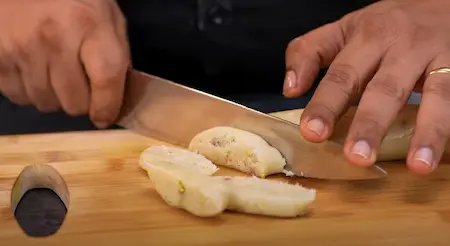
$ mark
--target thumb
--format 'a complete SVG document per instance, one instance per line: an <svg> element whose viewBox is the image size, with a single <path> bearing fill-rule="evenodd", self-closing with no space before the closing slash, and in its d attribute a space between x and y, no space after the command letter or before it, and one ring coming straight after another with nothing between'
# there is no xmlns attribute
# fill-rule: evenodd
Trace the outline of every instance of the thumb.
<svg viewBox="0 0 450 246"><path fill-rule="evenodd" d="M339 22L335 22L323 26L293 40L289 44L286 50L286 75L284 83L283 92L285 97L291 98L299 96L309 90L314 82L321 68L329 66L340 51L344 45L344 33Z"/></svg>

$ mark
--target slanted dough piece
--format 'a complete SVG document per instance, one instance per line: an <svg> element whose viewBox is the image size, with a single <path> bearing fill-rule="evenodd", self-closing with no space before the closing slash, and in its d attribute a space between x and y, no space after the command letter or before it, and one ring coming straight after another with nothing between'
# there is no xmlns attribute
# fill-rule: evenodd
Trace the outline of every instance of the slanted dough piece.
<svg viewBox="0 0 450 246"><path fill-rule="evenodd" d="M294 217L304 214L315 198L315 191L296 185L252 177L233 177L211 176L218 168L204 157L194 152L176 147L152 146L144 151L141 155L139 165L146 170L151 181L156 191L168 205L184 210L196 216L203 217L210 217L220 215L225 209L243 213L279 217ZM274 149L266 144L259 143L251 146L261 151ZM268 170L265 165L273 165L272 162L266 162L261 165L252 170ZM262 158L272 160L264 155L258 155ZM237 141L241 140L242 135L238 135ZM250 139L251 143L259 142ZM284 163L279 170L283 171ZM278 157L284 161L278 152ZM244 136L249 133L244 132Z"/></svg>
<svg viewBox="0 0 450 246"><path fill-rule="evenodd" d="M145 163L148 175L157 192L168 205L185 210L196 216L203 217L211 217L219 215L225 210L229 210L247 214L251 214L276 217L296 217L306 213L310 205L315 199L315 190L305 188L299 185L293 185L286 183L253 177L240 177L210 176L204 175L186 166L177 165L172 163L160 161L161 162Z"/></svg>
<svg viewBox="0 0 450 246"><path fill-rule="evenodd" d="M203 156L195 152L189 151L191 150L176 147L160 146L151 146L142 152L140 156L139 165L144 169L148 169L147 165L144 165L144 162L152 163L157 162L167 162L175 164L180 165L194 169L200 173L206 175L211 175L220 169L209 160Z"/></svg>
<svg viewBox="0 0 450 246"><path fill-rule="evenodd" d="M198 152L217 165L223 166L234 169L263 178L269 175L283 172L286 161L278 150L271 146L261 137L255 134L242 130L230 127L218 126L204 131L194 136L189 145L189 149Z"/></svg>
<svg viewBox="0 0 450 246"><path fill-rule="evenodd" d="M229 195L227 186L223 183L211 176L201 174L198 169L159 160L158 161L146 162L143 163L150 179L153 184L156 191L168 205L185 210L196 216L203 217L211 217L221 214L226 208L228 204Z"/></svg>
<svg viewBox="0 0 450 246"><path fill-rule="evenodd" d="M316 191L313 189L308 189L298 185L294 185L283 182L253 177L225 177L217 176L216 178L223 180L229 189L230 193L229 203L227 209L243 213L279 217L295 217L303 215L307 212L310 205L316 198Z"/></svg>

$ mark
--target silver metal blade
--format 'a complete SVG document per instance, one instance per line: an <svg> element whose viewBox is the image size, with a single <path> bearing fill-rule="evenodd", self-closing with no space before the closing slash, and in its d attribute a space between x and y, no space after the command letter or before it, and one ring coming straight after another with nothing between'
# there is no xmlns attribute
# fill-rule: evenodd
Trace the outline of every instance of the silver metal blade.
<svg viewBox="0 0 450 246"><path fill-rule="evenodd" d="M379 178L386 176L386 172L378 166L366 167L359 167L349 164L343 156L342 146L330 141L326 141L322 143L311 143L306 141L299 132L299 125L257 111L212 95L153 76L142 73L131 69L128 74L126 92L123 108L117 124L143 135L183 147L187 147L191 139L200 132L216 126L230 126L251 132L261 136L271 145L279 150L286 159L288 165L287 169L291 171L298 176L323 179L355 180Z"/></svg>

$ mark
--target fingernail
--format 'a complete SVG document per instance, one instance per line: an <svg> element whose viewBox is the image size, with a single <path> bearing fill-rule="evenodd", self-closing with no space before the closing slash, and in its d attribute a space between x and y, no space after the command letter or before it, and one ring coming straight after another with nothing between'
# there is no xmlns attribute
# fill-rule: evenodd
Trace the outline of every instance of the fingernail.
<svg viewBox="0 0 450 246"><path fill-rule="evenodd" d="M363 140L358 140L354 145L352 149L352 153L360 156L366 159L369 159L372 151L371 148L367 142Z"/></svg>
<svg viewBox="0 0 450 246"><path fill-rule="evenodd" d="M297 84L296 75L294 71L291 70L287 72L286 75L284 83L285 89L290 90L291 90L297 87Z"/></svg>
<svg viewBox="0 0 450 246"><path fill-rule="evenodd" d="M325 126L322 120L318 119L313 119L309 121L308 122L306 126L307 129L315 133L319 136L322 136L323 132L324 132Z"/></svg>
<svg viewBox="0 0 450 246"><path fill-rule="evenodd" d="M103 129L107 128L110 124L107 122L97 121L93 123L95 124L97 128L102 129Z"/></svg>
<svg viewBox="0 0 450 246"><path fill-rule="evenodd" d="M417 150L414 156L414 160L415 160L419 161L426 165L430 167L433 167L433 152L430 148L424 147Z"/></svg>

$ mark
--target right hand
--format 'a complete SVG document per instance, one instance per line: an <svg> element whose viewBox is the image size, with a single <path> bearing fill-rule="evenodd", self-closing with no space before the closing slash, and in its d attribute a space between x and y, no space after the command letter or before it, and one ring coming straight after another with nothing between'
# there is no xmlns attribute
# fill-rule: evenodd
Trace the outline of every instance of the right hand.
<svg viewBox="0 0 450 246"><path fill-rule="evenodd" d="M90 118L99 128L104 128L113 123L119 112L122 102L126 72L130 62L128 42L126 32L126 22L119 8L114 0L46 0L42 1L30 0L1 0L0 8L0 92L14 103L21 105L34 105L40 112L52 112L62 109L68 114L73 116L89 114Z"/></svg>

